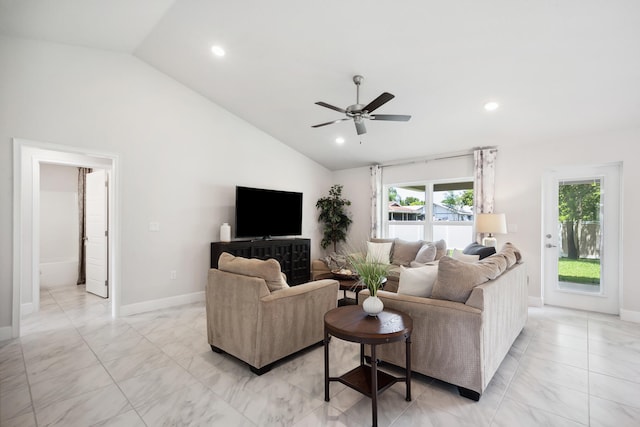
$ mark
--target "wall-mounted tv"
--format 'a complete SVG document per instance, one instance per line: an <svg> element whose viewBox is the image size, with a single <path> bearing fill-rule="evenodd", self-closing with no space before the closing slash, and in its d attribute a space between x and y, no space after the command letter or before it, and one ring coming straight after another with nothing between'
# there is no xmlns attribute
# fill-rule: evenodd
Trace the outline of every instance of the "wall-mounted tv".
<svg viewBox="0 0 640 427"><path fill-rule="evenodd" d="M236 186L236 214L235 237L240 238L262 238L266 239L272 236L298 236L302 234L302 193Z"/></svg>

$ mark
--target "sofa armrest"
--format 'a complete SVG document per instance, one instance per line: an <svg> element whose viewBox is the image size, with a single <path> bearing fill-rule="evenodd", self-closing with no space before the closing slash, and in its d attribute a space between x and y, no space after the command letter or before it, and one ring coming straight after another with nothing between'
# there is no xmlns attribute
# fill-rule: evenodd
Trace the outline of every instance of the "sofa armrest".
<svg viewBox="0 0 640 427"><path fill-rule="evenodd" d="M480 308L483 314L483 331L484 353L483 358L485 383L482 388L486 387L498 368L527 321L528 313L528 292L526 268L525 264L516 264L497 278L474 288L465 305Z"/></svg>

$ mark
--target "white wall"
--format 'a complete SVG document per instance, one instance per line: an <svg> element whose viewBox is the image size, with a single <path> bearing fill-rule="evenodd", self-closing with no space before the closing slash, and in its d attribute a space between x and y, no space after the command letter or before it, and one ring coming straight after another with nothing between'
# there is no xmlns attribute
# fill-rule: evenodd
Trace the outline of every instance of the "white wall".
<svg viewBox="0 0 640 427"><path fill-rule="evenodd" d="M235 185L244 185L304 192L303 236L312 239L312 256L319 256L320 232L314 203L331 185L331 172L180 84L131 56L83 48L0 37L0 57L4 58L0 72L0 234L0 328L11 324L12 266L12 138L16 137L118 154L121 190L120 213L121 304L125 305L198 292L204 289L209 261L209 242L219 239L219 227L222 222L233 222ZM160 222L160 232L149 232L149 221ZM169 270L177 270L177 280L170 280Z"/></svg>
<svg viewBox="0 0 640 427"><path fill-rule="evenodd" d="M79 247L78 180L78 168L67 166L47 164L42 164L40 168L40 285L48 287L75 284L77 279Z"/></svg>
<svg viewBox="0 0 640 427"><path fill-rule="evenodd" d="M497 236L499 245L511 240L522 251L526 261L530 281L528 290L532 301L539 301L543 297L541 285L541 244L543 235L541 216L542 181L543 173L546 168L563 165L591 165L623 161L622 259L623 263L620 288L622 293L621 316L625 319L640 322L640 287L637 280L636 261L640 256L637 243L640 239L640 221L636 220L640 207L640 194L637 190L637 185L640 181L640 159L634 152L640 141L640 128L628 131L612 132L572 138L557 138L544 141L532 141L516 147L498 147L496 170L496 190L495 211L506 213L509 224L517 225L518 232ZM367 238L370 226L369 199L369 168L360 168L334 172L334 182L345 185L345 196L352 199L351 210L359 222L350 229L350 240ZM463 168L452 168L444 162L435 161L425 165L422 169L415 165L386 173L385 182L419 179L432 179L434 173L440 177L451 177L452 171L470 176ZM473 167L472 160L468 167Z"/></svg>

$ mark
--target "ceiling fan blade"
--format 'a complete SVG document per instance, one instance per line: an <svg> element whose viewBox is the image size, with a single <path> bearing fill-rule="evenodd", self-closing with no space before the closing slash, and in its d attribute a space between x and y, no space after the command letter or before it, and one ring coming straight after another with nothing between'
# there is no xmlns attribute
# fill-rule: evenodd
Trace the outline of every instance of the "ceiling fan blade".
<svg viewBox="0 0 640 427"><path fill-rule="evenodd" d="M370 113L372 112L381 106L388 102L395 97L395 96L387 92L384 92L379 96L363 108L362 111L366 111Z"/></svg>
<svg viewBox="0 0 640 427"><path fill-rule="evenodd" d="M346 110L343 109L320 101L321 102L316 102L315 104L340 112L344 114L346 114Z"/></svg>
<svg viewBox="0 0 640 427"><path fill-rule="evenodd" d="M355 125L358 136L366 133L366 128L364 122L364 120L360 119L362 120L354 120Z"/></svg>
<svg viewBox="0 0 640 427"><path fill-rule="evenodd" d="M316 128L332 124L348 120L351 120L351 118L347 117L348 118L343 118L336 120L311 126L311 127Z"/></svg>
<svg viewBox="0 0 640 427"><path fill-rule="evenodd" d="M396 121L408 121L412 118L411 117L410 115L395 115L380 114L376 115L370 115L369 118L375 120Z"/></svg>

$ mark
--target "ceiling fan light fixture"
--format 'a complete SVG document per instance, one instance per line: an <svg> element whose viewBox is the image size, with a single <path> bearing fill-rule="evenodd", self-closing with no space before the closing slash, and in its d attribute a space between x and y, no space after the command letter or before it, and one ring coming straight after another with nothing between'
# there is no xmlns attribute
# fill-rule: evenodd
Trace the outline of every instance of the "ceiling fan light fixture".
<svg viewBox="0 0 640 427"><path fill-rule="evenodd" d="M408 121L412 117L409 115L378 114L370 114L394 98L394 95L384 92L372 101L367 104L360 104L360 92L359 94L360 85L363 81L363 77L359 75L354 75L353 80L356 86L356 104L350 105L344 109L319 101L314 104L345 114L346 117L328 122L312 125L313 128L321 127L348 120L353 120L355 125L356 131L358 135L362 135L367 132L365 122L365 120L401 121Z"/></svg>
<svg viewBox="0 0 640 427"><path fill-rule="evenodd" d="M217 45L213 45L211 48L211 52L216 56L221 57L225 56L226 52L221 46Z"/></svg>

